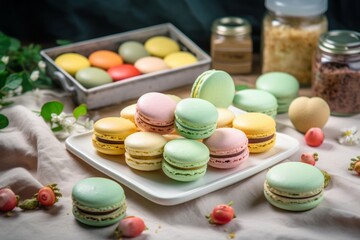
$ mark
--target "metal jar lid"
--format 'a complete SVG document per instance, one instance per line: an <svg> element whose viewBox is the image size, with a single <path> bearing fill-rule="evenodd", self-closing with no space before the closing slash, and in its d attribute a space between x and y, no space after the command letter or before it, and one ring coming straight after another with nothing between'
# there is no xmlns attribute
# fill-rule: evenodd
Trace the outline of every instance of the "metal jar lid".
<svg viewBox="0 0 360 240"><path fill-rule="evenodd" d="M330 31L323 34L321 36L319 40L319 47L322 51L330 53L341 54L355 54L360 53L360 33L354 31L344 30L333 30L335 31Z"/></svg>
<svg viewBox="0 0 360 240"><path fill-rule="evenodd" d="M249 22L245 19L237 17L223 17L225 18L220 18L215 20L213 23L212 28L212 32L222 35L230 36L239 35L243 35L251 33L251 26Z"/></svg>

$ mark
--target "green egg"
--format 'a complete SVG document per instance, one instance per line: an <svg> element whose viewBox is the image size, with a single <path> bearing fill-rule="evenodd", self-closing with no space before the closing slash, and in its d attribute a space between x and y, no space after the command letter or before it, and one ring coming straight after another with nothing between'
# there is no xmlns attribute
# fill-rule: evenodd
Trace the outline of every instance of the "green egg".
<svg viewBox="0 0 360 240"><path fill-rule="evenodd" d="M110 75L105 71L99 68L93 67L88 67L90 68L85 68L77 72L75 76L75 79L86 88L90 88L113 82L112 81L112 79Z"/></svg>

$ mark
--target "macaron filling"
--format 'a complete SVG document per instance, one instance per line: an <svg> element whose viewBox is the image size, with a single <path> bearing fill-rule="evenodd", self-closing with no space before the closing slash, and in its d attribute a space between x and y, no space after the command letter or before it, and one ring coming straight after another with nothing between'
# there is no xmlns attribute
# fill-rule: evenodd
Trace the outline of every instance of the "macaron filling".
<svg viewBox="0 0 360 240"><path fill-rule="evenodd" d="M261 143L266 142L270 140L274 137L275 134L272 134L272 135L260 138L248 138L248 142L249 144L256 143Z"/></svg>
<svg viewBox="0 0 360 240"><path fill-rule="evenodd" d="M96 140L102 143L109 144L122 144L125 142L123 141L117 141L113 140L103 139L97 136L96 137L95 136Z"/></svg>

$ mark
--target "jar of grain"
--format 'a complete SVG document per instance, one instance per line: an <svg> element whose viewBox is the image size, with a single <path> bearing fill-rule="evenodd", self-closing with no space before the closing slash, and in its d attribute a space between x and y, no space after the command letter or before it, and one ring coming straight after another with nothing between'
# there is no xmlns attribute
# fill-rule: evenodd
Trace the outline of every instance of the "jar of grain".
<svg viewBox="0 0 360 240"><path fill-rule="evenodd" d="M245 19L237 17L223 17L225 18L216 19L213 23L212 28L211 45L212 67L213 69L222 70L232 74L241 74L250 73L252 68L252 49L251 26L249 22Z"/></svg>
<svg viewBox="0 0 360 240"><path fill-rule="evenodd" d="M282 72L286 72L294 76L299 82L301 86L310 86L311 82L311 68L313 55L317 47L318 40L321 34L327 31L327 19L324 13L327 9L327 0L265 0L265 5L268 10L263 19L262 40L261 48L262 50L262 73L275 71Z"/></svg>
<svg viewBox="0 0 360 240"><path fill-rule="evenodd" d="M329 105L332 115L350 115L360 113L360 33L354 31L342 30L335 30L323 34L319 39L318 48L313 62L312 83L312 91L313 95L323 98Z"/></svg>

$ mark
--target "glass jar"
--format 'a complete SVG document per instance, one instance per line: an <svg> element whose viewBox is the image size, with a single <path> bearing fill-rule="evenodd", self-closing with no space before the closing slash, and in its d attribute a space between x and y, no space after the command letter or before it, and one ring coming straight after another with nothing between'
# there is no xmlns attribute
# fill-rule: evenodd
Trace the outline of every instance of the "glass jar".
<svg viewBox="0 0 360 240"><path fill-rule="evenodd" d="M226 71L230 74L241 74L250 73L252 68L252 49L251 26L247 20L237 17L223 17L225 18L216 19L213 23L212 28L211 45L212 67L214 69Z"/></svg>
<svg viewBox="0 0 360 240"><path fill-rule="evenodd" d="M329 105L332 115L350 115L360 113L360 33L352 31L342 30L335 30L323 34L319 39L318 48L313 62L312 81L312 91L313 95L324 99Z"/></svg>
<svg viewBox="0 0 360 240"><path fill-rule="evenodd" d="M318 40L321 34L327 31L327 19L324 13L327 9L327 0L266 0L265 5L268 10L264 17L263 22L261 50L262 50L262 73L277 71L284 72L292 75L297 79L301 86L311 86L311 68L313 55L317 47Z"/></svg>

